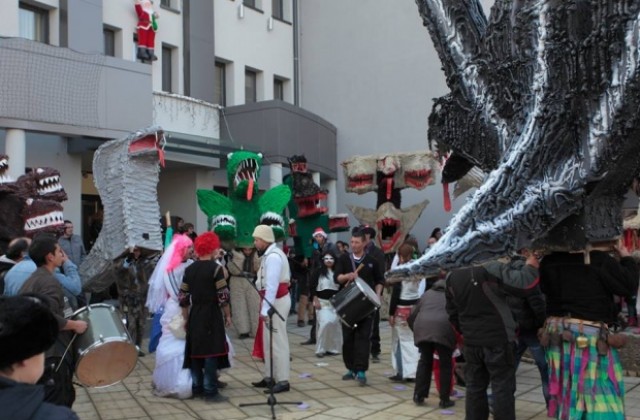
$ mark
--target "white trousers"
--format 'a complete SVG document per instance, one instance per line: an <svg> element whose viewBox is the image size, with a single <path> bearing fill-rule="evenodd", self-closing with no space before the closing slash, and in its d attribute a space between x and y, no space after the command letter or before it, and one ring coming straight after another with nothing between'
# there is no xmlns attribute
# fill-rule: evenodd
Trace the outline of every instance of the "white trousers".
<svg viewBox="0 0 640 420"><path fill-rule="evenodd" d="M273 327L273 379L277 382L288 381L290 377L290 353L286 322L291 306L291 296L288 294L275 300L274 305L275 309L284 317L285 321L282 321L275 313L272 317ZM264 377L267 378L271 376L270 371L270 329L265 325L263 337L263 341L265 361Z"/></svg>
<svg viewBox="0 0 640 420"><path fill-rule="evenodd" d="M317 333L317 337L316 354L323 354L329 352L337 354L341 352L343 342L341 322L335 310L328 299L318 299L320 303L320 309L316 311Z"/></svg>
<svg viewBox="0 0 640 420"><path fill-rule="evenodd" d="M404 379L410 378L415 380L417 367L420 356L419 350L414 343L414 336L405 319L396 316L394 326L392 329L392 349L391 356L393 369L396 374L401 374Z"/></svg>

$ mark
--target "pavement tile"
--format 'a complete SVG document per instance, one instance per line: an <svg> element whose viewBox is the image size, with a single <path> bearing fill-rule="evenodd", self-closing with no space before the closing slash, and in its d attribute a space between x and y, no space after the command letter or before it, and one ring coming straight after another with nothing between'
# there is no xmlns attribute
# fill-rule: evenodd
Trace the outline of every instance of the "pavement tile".
<svg viewBox="0 0 640 420"><path fill-rule="evenodd" d="M386 322L381 323L382 350L381 363L371 364L367 373L368 385L362 388L354 381L341 381L345 370L341 356L316 358L313 346L300 346L299 342L308 339L309 327L296 328L294 316L289 319L289 333L292 361L291 380L291 392L278 394L277 401L302 401L304 405L275 405L277 419L292 420L310 419L314 420L369 419L395 420L414 419L464 419L464 398L455 400L457 405L452 408L453 415L442 414L437 405L439 400L433 383L425 406L417 406L411 401L414 383L394 384L387 379L393 373L390 360L390 330ZM221 379L229 384L221 393L231 398L229 403L209 404L199 399L182 401L157 397L151 393L152 372L156 357L151 353L140 359L131 375L119 384L102 389L77 388L77 397L74 409L82 419L151 419L155 420L192 419L271 419L271 408L267 404L250 407L240 407L241 403L266 403L267 397L262 391L251 386L251 382L261 379L263 364L250 356L253 341L233 339L236 355L233 368L222 373ZM517 420L547 419L540 384L539 374L535 365L523 362L518 369L516 400ZM625 377L627 420L640 420L640 377ZM465 388L457 388L463 393ZM397 389L400 384L404 389Z"/></svg>

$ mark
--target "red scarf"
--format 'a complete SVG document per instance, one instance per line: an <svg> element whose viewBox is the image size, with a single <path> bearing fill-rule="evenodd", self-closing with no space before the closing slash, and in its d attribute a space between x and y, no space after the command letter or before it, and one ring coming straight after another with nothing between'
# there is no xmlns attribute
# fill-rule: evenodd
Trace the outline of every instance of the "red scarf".
<svg viewBox="0 0 640 420"><path fill-rule="evenodd" d="M264 321L260 315L257 331L254 341L254 345L253 349L252 356L264 360L264 348L263 343L264 325ZM278 289L276 293L276 299L281 298L285 296L289 293L289 283L279 283ZM266 290L262 290L258 292L261 296L260 307L262 306L262 300L265 296ZM289 314L281 314L286 318Z"/></svg>

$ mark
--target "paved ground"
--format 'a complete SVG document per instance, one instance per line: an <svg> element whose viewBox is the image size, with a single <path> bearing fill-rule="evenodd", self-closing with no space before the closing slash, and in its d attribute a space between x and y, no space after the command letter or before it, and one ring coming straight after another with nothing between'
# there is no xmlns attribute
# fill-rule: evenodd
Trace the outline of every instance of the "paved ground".
<svg viewBox="0 0 640 420"><path fill-rule="evenodd" d="M455 397L456 405L446 413L437 407L438 399L433 385L426 406L416 407L411 400L413 384L399 385L391 382L388 378L392 373L389 355L391 334L387 322L381 323L381 334L383 346L382 363L372 364L368 374L369 386L361 387L353 381L342 381L341 377L345 370L340 356L319 359L315 356L313 346L298 345L308 336L310 327L299 328L295 326L296 316L289 318L289 335L293 360L291 367L291 392L276 395L278 401L302 401L302 405L279 405L275 407L277 419L365 419L369 420L438 419L464 419L464 388L456 388L461 396ZM270 406L238 407L240 403L266 402L266 397L261 390L251 387L250 382L261 379L261 365L250 357L251 340L233 340L236 352L235 367L221 376L229 385L222 393L230 398L230 403L208 404L200 400L181 401L156 397L151 393L151 376L155 361L153 354L140 358L136 369L123 383L104 389L78 389L74 409L82 419L271 419ZM546 419L538 372L533 364L522 363L517 375L516 419ZM640 420L640 378L630 377L626 379L627 399L627 420ZM235 336L233 329L229 334Z"/></svg>

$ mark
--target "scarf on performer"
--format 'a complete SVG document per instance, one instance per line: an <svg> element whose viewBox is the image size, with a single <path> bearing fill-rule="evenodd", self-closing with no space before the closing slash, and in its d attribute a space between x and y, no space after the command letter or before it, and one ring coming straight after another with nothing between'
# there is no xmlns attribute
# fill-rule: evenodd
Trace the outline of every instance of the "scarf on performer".
<svg viewBox="0 0 640 420"><path fill-rule="evenodd" d="M264 320L260 317L256 334L254 341L254 345L252 355L254 357L259 358L264 360L264 347L263 343L264 325ZM279 283L278 289L276 293L276 299L286 296L289 292L289 283ZM259 293L261 297L260 306L261 307L266 291L262 289ZM288 314L284 314L284 316L288 316Z"/></svg>

